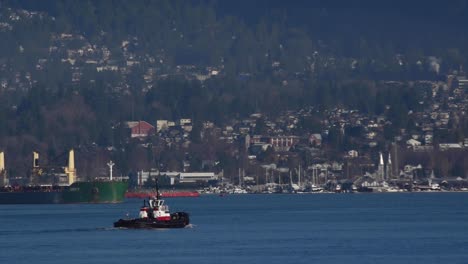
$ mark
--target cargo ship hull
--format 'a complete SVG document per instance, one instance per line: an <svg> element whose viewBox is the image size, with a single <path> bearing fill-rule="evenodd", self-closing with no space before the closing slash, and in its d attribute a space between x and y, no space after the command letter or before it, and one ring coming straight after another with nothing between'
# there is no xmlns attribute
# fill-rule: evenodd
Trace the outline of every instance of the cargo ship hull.
<svg viewBox="0 0 468 264"><path fill-rule="evenodd" d="M52 192L0 192L0 204L54 204L63 203L62 194L61 192L57 192Z"/></svg>
<svg viewBox="0 0 468 264"><path fill-rule="evenodd" d="M41 190L37 191L24 189L0 192L0 204L51 204L74 203L118 203L123 201L125 197L125 193L128 187L128 182L119 181L90 181L88 182L76 182L69 186L62 189L54 190Z"/></svg>

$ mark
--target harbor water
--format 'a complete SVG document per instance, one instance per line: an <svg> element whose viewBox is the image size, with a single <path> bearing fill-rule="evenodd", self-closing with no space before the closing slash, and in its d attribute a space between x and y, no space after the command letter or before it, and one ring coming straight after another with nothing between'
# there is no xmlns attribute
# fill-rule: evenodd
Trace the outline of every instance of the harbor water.
<svg viewBox="0 0 468 264"><path fill-rule="evenodd" d="M191 217L191 224L188 228L160 230L126 230L113 228L112 223L120 218L137 216L142 199L130 199L120 204L0 205L0 263L192 263L400 263L468 263L468 193L389 193L385 194L328 194L278 195L230 195L224 196L208 195L195 198L172 198L166 200L172 211L188 211Z"/></svg>

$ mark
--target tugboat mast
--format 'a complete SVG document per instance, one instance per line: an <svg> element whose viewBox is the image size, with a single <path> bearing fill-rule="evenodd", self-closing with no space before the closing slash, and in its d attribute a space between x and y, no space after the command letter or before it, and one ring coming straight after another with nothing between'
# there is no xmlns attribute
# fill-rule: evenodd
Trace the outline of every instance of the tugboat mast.
<svg viewBox="0 0 468 264"><path fill-rule="evenodd" d="M161 198L159 190L158 182L160 175L160 173L159 173L155 180L156 190L156 199L158 200L162 199Z"/></svg>

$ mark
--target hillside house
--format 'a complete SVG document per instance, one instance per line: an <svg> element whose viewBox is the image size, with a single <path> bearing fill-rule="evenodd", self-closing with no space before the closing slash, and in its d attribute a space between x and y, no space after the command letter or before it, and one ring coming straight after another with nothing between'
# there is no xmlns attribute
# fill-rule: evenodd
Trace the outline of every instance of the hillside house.
<svg viewBox="0 0 468 264"><path fill-rule="evenodd" d="M152 125L145 121L131 121L127 122L127 125L130 130L131 139L132 138L137 138L146 137L153 133L155 129Z"/></svg>
<svg viewBox="0 0 468 264"><path fill-rule="evenodd" d="M322 142L322 138L321 134L311 134L309 137L309 143L312 145L316 146L320 146Z"/></svg>
<svg viewBox="0 0 468 264"><path fill-rule="evenodd" d="M410 139L406 141L407 146L410 147L414 147L412 148L419 146L421 146L421 142L417 140L413 139Z"/></svg>
<svg viewBox="0 0 468 264"><path fill-rule="evenodd" d="M270 143L276 151L289 151L289 150L291 147L299 142L299 137L295 136L276 136L270 138Z"/></svg>

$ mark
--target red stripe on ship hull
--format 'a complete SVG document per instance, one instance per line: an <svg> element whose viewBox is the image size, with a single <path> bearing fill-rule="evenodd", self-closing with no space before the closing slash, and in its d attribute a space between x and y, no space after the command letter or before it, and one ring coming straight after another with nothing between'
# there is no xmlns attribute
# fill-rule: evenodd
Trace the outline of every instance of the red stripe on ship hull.
<svg viewBox="0 0 468 264"><path fill-rule="evenodd" d="M164 198L173 197L198 197L201 195L197 192L184 192L180 191L182 192L164 192L160 195ZM147 198L150 196L156 196L156 194L155 193L135 192L128 192L124 194L126 198L139 198L144 199L142 198Z"/></svg>

